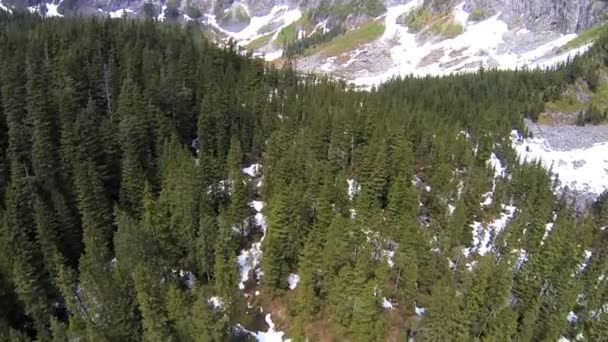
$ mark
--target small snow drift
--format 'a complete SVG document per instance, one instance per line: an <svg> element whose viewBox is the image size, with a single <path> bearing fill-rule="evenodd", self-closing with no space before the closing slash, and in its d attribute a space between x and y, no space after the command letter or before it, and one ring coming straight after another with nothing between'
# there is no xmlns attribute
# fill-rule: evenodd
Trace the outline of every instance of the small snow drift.
<svg viewBox="0 0 608 342"><path fill-rule="evenodd" d="M359 184L353 179L347 179L348 188L347 192L348 194L349 200L353 200L354 197L360 192L361 188Z"/></svg>
<svg viewBox="0 0 608 342"><path fill-rule="evenodd" d="M253 334L259 342L276 342L291 341L289 340L283 340L284 332L275 330L275 325L271 318L271 314L266 314L265 319L266 323L268 324L269 328L267 332L258 332Z"/></svg>
<svg viewBox="0 0 608 342"><path fill-rule="evenodd" d="M12 13L12 10L11 10L6 6L0 2L0 10L6 11L7 12Z"/></svg>
<svg viewBox="0 0 608 342"><path fill-rule="evenodd" d="M472 232L473 236L473 248L466 248L462 253L467 256L474 252L480 255L484 255L491 251L493 247L493 241L505 228L508 223L514 215L516 211L516 207L509 205L507 206L503 206L504 211L501 216L486 226L480 222L474 222L471 226L473 230Z"/></svg>
<svg viewBox="0 0 608 342"><path fill-rule="evenodd" d="M300 280L300 279L299 275L292 273L288 276L287 280L289 285L289 288L290 290L294 290L297 286Z"/></svg>
<svg viewBox="0 0 608 342"><path fill-rule="evenodd" d="M134 11L130 9L121 9L111 12L109 12L109 16L112 18L121 18L124 16L128 16L126 15L134 13Z"/></svg>
<svg viewBox="0 0 608 342"><path fill-rule="evenodd" d="M256 163L244 168L243 169L242 171L249 176L253 178L254 178L260 175L261 168L261 164Z"/></svg>
<svg viewBox="0 0 608 342"><path fill-rule="evenodd" d="M393 310L394 308L394 306L390 300L389 300L385 297L383 297L382 300L382 307L387 310Z"/></svg>
<svg viewBox="0 0 608 342"><path fill-rule="evenodd" d="M218 309L222 308L223 304L223 302L220 297L214 296L210 298L209 298L208 302L213 308Z"/></svg>

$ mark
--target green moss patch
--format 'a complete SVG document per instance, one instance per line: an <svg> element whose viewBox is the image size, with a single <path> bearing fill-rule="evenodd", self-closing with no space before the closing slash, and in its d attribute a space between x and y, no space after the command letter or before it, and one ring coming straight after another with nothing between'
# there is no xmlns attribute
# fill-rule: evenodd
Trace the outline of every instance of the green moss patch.
<svg viewBox="0 0 608 342"><path fill-rule="evenodd" d="M343 53L354 49L360 46L378 39L384 33L385 27L384 23L381 21L371 21L358 28L348 31L343 35L337 37L331 41L314 48L304 53L308 55L313 54L322 50L327 56L337 56Z"/></svg>

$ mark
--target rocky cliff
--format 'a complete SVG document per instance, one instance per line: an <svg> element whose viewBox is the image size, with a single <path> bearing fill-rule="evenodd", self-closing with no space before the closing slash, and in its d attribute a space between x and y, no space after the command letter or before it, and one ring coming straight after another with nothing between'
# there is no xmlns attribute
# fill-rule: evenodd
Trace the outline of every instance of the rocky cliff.
<svg viewBox="0 0 608 342"><path fill-rule="evenodd" d="M251 17L268 15L276 6L284 6L306 10L322 9L329 18L345 21L349 17L365 16L370 17L377 13L344 13L350 11L366 12L367 7L374 8L373 12L377 12L378 4L382 4L384 10L389 7L410 2L409 0L187 0L20 0L0 0L3 4L18 7L36 6L42 3L53 3L59 6L59 12L89 14L115 11L121 9L131 9L132 16L142 16L153 13L160 14L164 8L174 8L184 11L189 8L193 8L202 13L210 13L218 15L240 4L247 8L247 15ZM484 19L500 13L501 19L513 27L522 26L534 31L553 31L564 33L578 32L608 18L608 0L424 0L423 6L437 14L445 14L464 1L464 9L473 14L477 19Z"/></svg>
<svg viewBox="0 0 608 342"><path fill-rule="evenodd" d="M579 32L590 27L594 24L607 18L608 1L604 0L465 0L465 9L487 17L501 12L501 19L511 25L523 25L530 30L541 31L557 31L563 33Z"/></svg>

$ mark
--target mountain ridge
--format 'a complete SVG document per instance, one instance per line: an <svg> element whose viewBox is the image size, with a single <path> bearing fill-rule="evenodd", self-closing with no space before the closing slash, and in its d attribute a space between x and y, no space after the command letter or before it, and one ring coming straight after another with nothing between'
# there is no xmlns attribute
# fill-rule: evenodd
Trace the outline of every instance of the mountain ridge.
<svg viewBox="0 0 608 342"><path fill-rule="evenodd" d="M601 0L553 1L493 0L315 0L311 1L297 0L229 1L193 0L189 1L61 0L47 3L39 0L2 0L5 7L17 9L24 8L49 16L74 15L86 15L152 19L198 26L207 35L218 43L236 39L238 45L269 61L281 62L287 58L296 59L296 66L303 71L328 73L364 86L375 85L394 76L415 75L443 75L451 73L477 71L480 67L506 69L553 66L585 51L594 37L584 40L579 37L596 28L606 19L608 1Z"/></svg>

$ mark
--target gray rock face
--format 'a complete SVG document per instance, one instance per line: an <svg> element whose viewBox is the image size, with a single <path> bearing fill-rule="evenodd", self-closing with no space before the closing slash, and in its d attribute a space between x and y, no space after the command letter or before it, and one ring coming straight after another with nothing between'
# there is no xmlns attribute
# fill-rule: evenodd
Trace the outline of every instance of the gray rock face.
<svg viewBox="0 0 608 342"><path fill-rule="evenodd" d="M529 29L535 31L555 31L563 33L569 33L578 32L590 27L594 24L607 18L608 1L604 0L466 0L465 9L471 11L476 10L481 10L487 15L493 15L498 13L502 13L500 17L512 26L524 26Z"/></svg>
<svg viewBox="0 0 608 342"><path fill-rule="evenodd" d="M501 18L512 27L524 27L533 31L552 31L562 33L568 33L579 32L599 22L608 19L608 0L465 0L465 10L471 12L482 13L484 18L501 12ZM362 0L192 0L188 3L206 13L221 14L235 3L242 3L247 6L250 16L260 16L268 14L274 6L287 6L291 8L299 8L303 11L323 5L333 6ZM143 16L144 3L151 3L158 12L162 6L167 4L167 0L78 0L73 2L74 8L70 9L72 13L91 14L100 9L104 11L112 11L128 8ZM435 13L446 13L463 0L424 0L424 6L428 8ZM57 3L61 0L0 0L2 3L18 7L27 6L33 6L43 3L52 2ZM412 0L379 0L388 7L409 2ZM349 19L355 25L360 19L357 14L352 14ZM181 0L179 9L184 10L187 2Z"/></svg>

